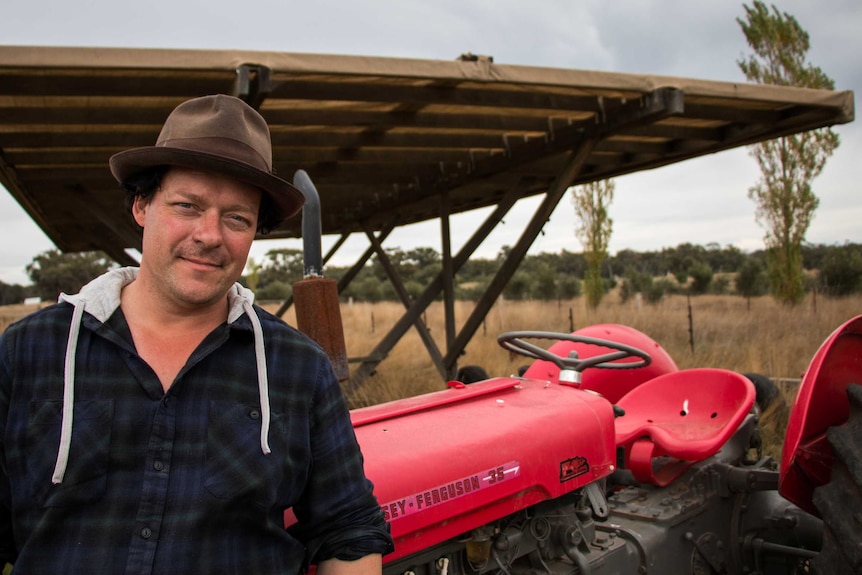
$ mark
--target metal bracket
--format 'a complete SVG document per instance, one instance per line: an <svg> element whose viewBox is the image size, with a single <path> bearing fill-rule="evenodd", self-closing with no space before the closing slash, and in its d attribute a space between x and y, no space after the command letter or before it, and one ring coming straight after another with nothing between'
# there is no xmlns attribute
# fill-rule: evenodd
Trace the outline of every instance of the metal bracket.
<svg viewBox="0 0 862 575"><path fill-rule="evenodd" d="M246 63L239 66L236 70L237 75L234 84L233 95L243 100L257 110L261 104L272 91L271 70L266 66Z"/></svg>
<svg viewBox="0 0 862 575"><path fill-rule="evenodd" d="M606 519L609 515L609 506L601 487L599 483L594 482L587 485L585 489L586 494L593 512L595 516L601 519Z"/></svg>

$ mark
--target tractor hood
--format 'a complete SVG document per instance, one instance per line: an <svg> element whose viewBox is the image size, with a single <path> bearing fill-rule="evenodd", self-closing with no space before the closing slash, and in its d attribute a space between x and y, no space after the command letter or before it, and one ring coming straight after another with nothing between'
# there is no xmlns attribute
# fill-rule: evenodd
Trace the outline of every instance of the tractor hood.
<svg viewBox="0 0 862 575"><path fill-rule="evenodd" d="M464 533L539 502L556 498L612 473L615 461L614 419L612 405L600 395L568 385L533 379L496 378L469 385L452 382L447 390L353 411L352 420L365 460L365 472L375 485L375 494L389 519L396 550L388 559L393 560Z"/></svg>

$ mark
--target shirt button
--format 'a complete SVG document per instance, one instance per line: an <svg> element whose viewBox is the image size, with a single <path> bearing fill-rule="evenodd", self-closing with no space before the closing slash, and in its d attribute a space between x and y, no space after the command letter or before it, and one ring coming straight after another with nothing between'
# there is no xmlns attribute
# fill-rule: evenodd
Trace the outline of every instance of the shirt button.
<svg viewBox="0 0 862 575"><path fill-rule="evenodd" d="M145 539L149 539L152 535L152 531L150 528L146 527L141 530L141 536Z"/></svg>
<svg viewBox="0 0 862 575"><path fill-rule="evenodd" d="M257 410L254 410L250 411L249 415L251 419L256 420L260 418L260 412Z"/></svg>
<svg viewBox="0 0 862 575"><path fill-rule="evenodd" d="M154 469L157 471L161 471L165 468L164 464L160 461L156 460L153 465Z"/></svg>

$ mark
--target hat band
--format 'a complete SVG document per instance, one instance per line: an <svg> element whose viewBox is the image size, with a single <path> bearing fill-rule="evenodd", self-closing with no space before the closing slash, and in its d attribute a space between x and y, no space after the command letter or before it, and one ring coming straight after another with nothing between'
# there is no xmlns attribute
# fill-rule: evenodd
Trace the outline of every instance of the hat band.
<svg viewBox="0 0 862 575"><path fill-rule="evenodd" d="M217 156L237 163L241 163L258 170L271 174L271 165L253 148L242 142L228 138L212 137L200 137L196 138L174 139L156 143L157 147L182 149L211 156Z"/></svg>

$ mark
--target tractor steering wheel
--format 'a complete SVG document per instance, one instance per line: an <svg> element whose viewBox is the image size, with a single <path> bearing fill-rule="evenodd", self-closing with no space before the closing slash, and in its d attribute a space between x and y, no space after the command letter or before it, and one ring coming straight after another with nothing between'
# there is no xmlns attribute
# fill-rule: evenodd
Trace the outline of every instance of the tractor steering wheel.
<svg viewBox="0 0 862 575"><path fill-rule="evenodd" d="M589 367L608 369L634 369L647 366L653 361L647 352L638 348L613 341L573 334L536 331L515 331L502 334L498 337L498 342L503 348L530 358L550 361L562 370L567 369L580 372ZM522 338L537 339L549 339L600 346L612 349L616 351L582 359L576 356L564 357L527 342ZM628 357L638 357L640 361L621 363L610 363Z"/></svg>

